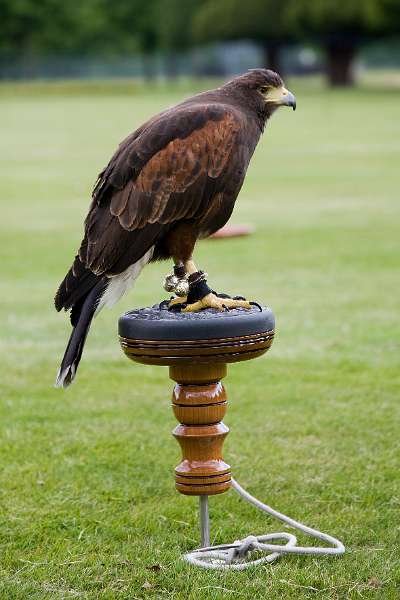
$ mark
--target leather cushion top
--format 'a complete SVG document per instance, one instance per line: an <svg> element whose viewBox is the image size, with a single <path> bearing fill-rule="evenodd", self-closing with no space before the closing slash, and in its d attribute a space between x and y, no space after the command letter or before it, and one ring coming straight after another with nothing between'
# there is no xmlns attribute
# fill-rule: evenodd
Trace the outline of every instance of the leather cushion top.
<svg viewBox="0 0 400 600"><path fill-rule="evenodd" d="M182 313L172 312L157 305L152 307L130 310L119 318L119 335L125 338L147 340L180 340L213 339L252 335L268 331L275 330L275 319L272 310L263 306L262 311L256 306L251 309L240 308L222 312L212 309L207 309L194 313Z"/></svg>

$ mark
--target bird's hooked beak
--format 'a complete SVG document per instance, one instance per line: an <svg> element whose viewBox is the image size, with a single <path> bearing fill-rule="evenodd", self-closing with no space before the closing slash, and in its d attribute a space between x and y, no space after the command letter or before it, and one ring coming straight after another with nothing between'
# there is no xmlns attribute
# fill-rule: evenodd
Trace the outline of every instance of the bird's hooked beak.
<svg viewBox="0 0 400 600"><path fill-rule="evenodd" d="M266 102L274 104L278 106L287 106L292 107L294 111L296 108L296 99L294 95L288 90L282 86L277 88L273 88L269 90L265 98Z"/></svg>

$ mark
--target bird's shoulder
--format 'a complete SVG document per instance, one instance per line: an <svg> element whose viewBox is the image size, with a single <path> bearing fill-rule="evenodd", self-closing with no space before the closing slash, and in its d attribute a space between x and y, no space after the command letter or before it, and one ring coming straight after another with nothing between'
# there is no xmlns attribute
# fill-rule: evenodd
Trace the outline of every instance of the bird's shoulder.
<svg viewBox="0 0 400 600"><path fill-rule="evenodd" d="M215 98L199 95L167 110L152 118L124 139L120 144L108 164L99 175L93 193L93 199L98 202L109 197L111 192L123 189L127 182L136 179L151 159L169 146L168 156L170 160L176 158L176 151L174 152L173 141L177 141L175 146L182 152L185 148L185 140L190 144L207 140L210 147L222 142L220 131L224 131L224 138L228 139L237 134L246 127L246 115L239 109L224 102L218 102Z"/></svg>

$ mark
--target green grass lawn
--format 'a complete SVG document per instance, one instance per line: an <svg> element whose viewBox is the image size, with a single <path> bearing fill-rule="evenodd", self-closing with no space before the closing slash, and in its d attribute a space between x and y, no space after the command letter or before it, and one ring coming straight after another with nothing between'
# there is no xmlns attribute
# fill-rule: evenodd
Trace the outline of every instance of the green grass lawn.
<svg viewBox="0 0 400 600"><path fill-rule="evenodd" d="M164 296L161 285L169 264L150 265L134 289L115 309L102 311L91 332L76 383L67 392L51 387L70 331L67 316L55 313L52 298L77 249L94 179L122 138L155 112L189 94L188 86L141 88L129 84L0 86L1 158L1 502L0 599L110 599L157 598L196 599L236 598L259 599L396 599L400 598L399 523L399 401L400 303L399 258L400 90L363 89L335 92L293 81L290 86L299 100L297 113L282 109L271 122L257 150L231 222L255 224L256 231L250 238L200 242L196 258L216 289L244 294L274 307L278 334L269 354L258 360L231 366L226 383L231 403L225 420L232 430L225 446L225 459L232 465L234 476L252 493L292 517L341 538L348 552L341 558L285 557L271 565L240 573L199 571L180 560L181 554L199 544L197 499L183 497L174 490L173 469L179 458L178 448L169 431L176 425L170 406L171 385L165 368L130 364L120 350L116 333L118 315L129 308L150 305ZM232 492L210 499L213 543L227 542L248 535L282 530L282 526L247 506ZM313 543L300 534L301 543Z"/></svg>

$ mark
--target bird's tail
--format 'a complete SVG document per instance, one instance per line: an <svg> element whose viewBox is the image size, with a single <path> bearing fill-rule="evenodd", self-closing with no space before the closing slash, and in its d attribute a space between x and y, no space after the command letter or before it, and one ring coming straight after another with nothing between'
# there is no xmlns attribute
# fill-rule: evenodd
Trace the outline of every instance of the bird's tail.
<svg viewBox="0 0 400 600"><path fill-rule="evenodd" d="M82 300L72 307L71 320L73 324L73 329L69 340L56 378L55 387L68 387L73 381L75 377L89 329L100 300L107 286L106 280L102 279L96 283L96 284Z"/></svg>

